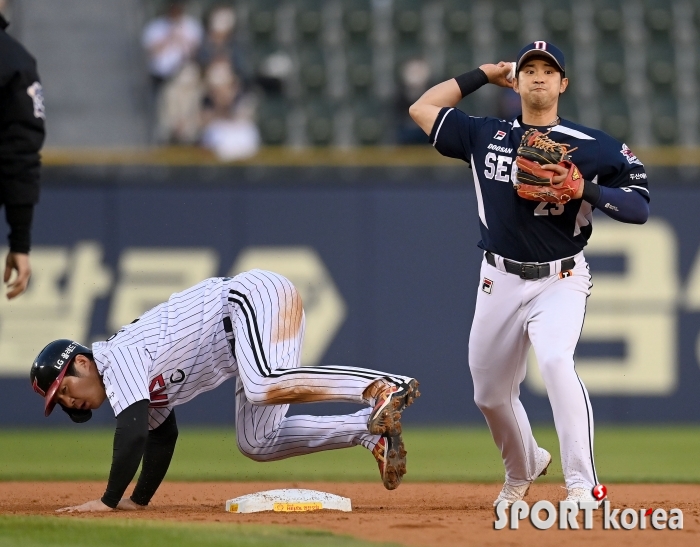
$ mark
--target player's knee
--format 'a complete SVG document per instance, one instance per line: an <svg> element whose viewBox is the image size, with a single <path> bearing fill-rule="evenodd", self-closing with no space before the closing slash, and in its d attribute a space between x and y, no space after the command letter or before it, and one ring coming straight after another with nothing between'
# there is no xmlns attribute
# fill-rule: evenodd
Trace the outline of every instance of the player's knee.
<svg viewBox="0 0 700 547"><path fill-rule="evenodd" d="M267 397L267 393L254 392L250 392L246 391L246 397L248 401L252 404L257 405L261 405L266 403Z"/></svg>
<svg viewBox="0 0 700 547"><path fill-rule="evenodd" d="M488 414L493 412L497 412L508 404L508 397L502 396L499 392L491 393L475 393L474 400L479 409L485 414Z"/></svg>
<svg viewBox="0 0 700 547"><path fill-rule="evenodd" d="M238 447L240 452L247 458L257 462L262 462L271 461L272 455L263 450L263 446L252 446L249 442L238 439Z"/></svg>
<svg viewBox="0 0 700 547"><path fill-rule="evenodd" d="M250 389L250 387L244 383L244 390L247 401L255 405L262 405L267 404L268 396L268 390L262 385L254 385L255 389Z"/></svg>
<svg viewBox="0 0 700 547"><path fill-rule="evenodd" d="M268 454L266 454L254 451L241 451L247 458L252 460L256 462L264 462L269 461L273 458Z"/></svg>
<svg viewBox="0 0 700 547"><path fill-rule="evenodd" d="M497 378L488 378L480 376L474 383L474 400L477 406L484 412L492 410L497 410L505 405L509 404L511 396L511 387L509 382L504 382Z"/></svg>
<svg viewBox="0 0 700 547"><path fill-rule="evenodd" d="M541 374L546 383L548 379L554 379L560 375L565 374L573 370L573 357L563 352L549 352L543 355L538 355L538 366Z"/></svg>

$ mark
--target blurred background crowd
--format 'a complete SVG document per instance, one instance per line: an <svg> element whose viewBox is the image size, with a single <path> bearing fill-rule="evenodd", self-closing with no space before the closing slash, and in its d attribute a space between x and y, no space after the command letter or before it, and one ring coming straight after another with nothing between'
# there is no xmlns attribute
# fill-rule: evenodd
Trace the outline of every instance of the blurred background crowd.
<svg viewBox="0 0 700 547"><path fill-rule="evenodd" d="M246 64L246 55L234 34L237 20L234 8L229 5L214 5L207 13L204 23L186 12L186 1L170 0L164 6L163 13L149 21L143 30L142 43L148 58L148 67L151 80L155 121L153 138L159 143L178 144L190 144L199 143L214 150L224 159L236 159L254 154L261 142L255 119L257 102L255 94L251 92L251 74Z"/></svg>
<svg viewBox="0 0 700 547"><path fill-rule="evenodd" d="M416 144L428 141L407 116L408 105L433 84L484 63L512 59L523 44L534 39L550 39L566 52L572 87L562 98L563 116L602 128L623 140L632 138L643 144L675 143L692 130L677 121L689 122L693 132L697 132L697 43L694 39L700 15L697 4L681 1L645 0L641 3L598 0L591 2L498 0L491 2L460 0L306 0L218 3L196 0L160 2L163 13L147 24L142 38L159 95L157 139L161 142L198 142L224 150L235 144L246 151L260 137L265 144L320 145L376 144L381 143ZM508 118L519 113L519 99L512 91L492 89L490 100L469 101L475 112Z"/></svg>
<svg viewBox="0 0 700 547"><path fill-rule="evenodd" d="M700 76L700 0L120 0L116 2L9 0L16 5L14 29L43 62L47 105L53 123L48 145L82 145L90 130L65 104L80 101L83 120L95 93L109 101L111 134L91 137L87 145L200 144L216 151L225 160L253 155L260 145L285 145L293 147L427 144L427 139L409 118L406 109L427 87L488 62L511 61L526 42L549 39L565 52L571 85L560 101L562 116L606 131L619 139L638 146L697 145L699 124L698 83ZM519 113L519 99L512 91L487 86L465 100L462 108L471 113L509 118ZM109 114L94 112L94 125ZM86 75L99 76L102 83L86 79ZM50 73L59 64L62 73ZM141 119L146 126L136 131Z"/></svg>
<svg viewBox="0 0 700 547"><path fill-rule="evenodd" d="M408 116L408 107L437 79L421 47L422 1L405 5L397 29L403 34L397 62L389 45L392 39L391 3L371 1L340 2L324 1L208 3L167 0L144 28L142 42L148 60L153 89L156 143L201 144L228 160L253 154L260 143L293 145L427 144L428 139ZM507 109L515 103L503 101L506 116L516 112ZM470 65L463 63L462 72Z"/></svg>

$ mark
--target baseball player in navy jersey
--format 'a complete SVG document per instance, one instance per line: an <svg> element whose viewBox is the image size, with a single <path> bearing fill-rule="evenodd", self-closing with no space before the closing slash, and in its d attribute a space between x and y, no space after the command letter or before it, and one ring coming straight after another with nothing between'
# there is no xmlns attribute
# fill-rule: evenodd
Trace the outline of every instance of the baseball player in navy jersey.
<svg viewBox="0 0 700 547"><path fill-rule="evenodd" d="M477 404L484 415L505 465L505 484L493 505L503 501L508 505L523 498L532 482L546 472L552 456L535 441L524 407L519 400L520 385L525 377L528 350L532 345L548 392L560 445L562 464L570 501L594 501L590 489L598 483L593 454L593 416L588 394L575 369L574 351L582 329L592 279L582 250L592 233L592 209L598 208L610 217L621 222L643 224L648 218L649 191L644 167L627 146L600 131L559 118L557 111L559 95L567 90L564 54L551 43L534 41L519 52L516 63L489 64L430 88L410 109L411 116L430 137L431 144L443 155L464 160L472 169L481 237L479 244L484 253L475 312L469 340L469 362ZM546 144L563 143L570 156L570 172L559 164L541 166L560 185L570 173L583 180L569 201L560 204L522 198L519 194L520 182L515 161L524 132L533 128L543 133ZM521 96L522 114L511 120L470 116L455 108L459 100L488 83L512 88Z"/></svg>
<svg viewBox="0 0 700 547"><path fill-rule="evenodd" d="M91 349L71 340L57 340L44 347L31 367L30 377L34 390L44 398L46 416L59 404L75 422L84 422L107 399L117 417L112 466L104 497L62 511L105 511L117 508L128 510L146 507L166 474L178 436L174 407L220 385L229 378L236 377L236 437L240 451L255 461L271 461L320 451L362 445L374 453L385 488L395 489L406 472L406 453L401 435L401 413L419 394L415 379L368 369L341 366L299 367L304 330L304 313L299 293L289 280L270 271L252 270L230 278L210 278L182 292L173 294L168 301L149 311L104 342L96 342ZM340 401L367 405L365 409L345 416L286 416L289 403ZM142 460L142 470L131 498L121 498Z"/></svg>

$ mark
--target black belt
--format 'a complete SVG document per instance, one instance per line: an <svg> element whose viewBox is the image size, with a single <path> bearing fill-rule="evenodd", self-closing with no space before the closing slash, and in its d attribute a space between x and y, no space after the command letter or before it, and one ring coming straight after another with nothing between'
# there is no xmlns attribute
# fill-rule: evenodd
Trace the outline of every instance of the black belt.
<svg viewBox="0 0 700 547"><path fill-rule="evenodd" d="M525 280L535 280L550 276L550 263L523 263L504 258L503 261L506 272L516 275ZM568 258L561 261L561 271L573 270L575 264L575 258ZM487 263L496 268L495 255L489 251L485 251L485 256Z"/></svg>

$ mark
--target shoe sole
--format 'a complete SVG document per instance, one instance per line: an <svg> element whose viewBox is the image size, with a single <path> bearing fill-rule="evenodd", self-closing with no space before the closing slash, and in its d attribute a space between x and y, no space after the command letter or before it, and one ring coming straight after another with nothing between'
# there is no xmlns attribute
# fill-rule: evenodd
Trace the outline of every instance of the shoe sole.
<svg viewBox="0 0 700 547"><path fill-rule="evenodd" d="M384 487L388 490L394 490L401 484L403 476L406 474L406 457L407 453L404 446L403 440L399 437L398 443L387 451L385 465L382 480Z"/></svg>
<svg viewBox="0 0 700 547"><path fill-rule="evenodd" d="M369 432L376 435L393 436L397 436L402 433L401 418L401 413L417 399L421 395L418 390L419 382L412 378L408 384L405 392L395 396L391 396L384 406L370 416L368 423L368 428Z"/></svg>
<svg viewBox="0 0 700 547"><path fill-rule="evenodd" d="M547 462L547 464L537 478L547 475L548 469L552 462L552 458L550 453L548 464ZM528 494L530 487L532 483L528 486L528 488L524 493L521 499L524 499L527 494ZM493 503L494 507L498 505L499 501L498 497ZM510 505L514 502L512 502L508 504Z"/></svg>

